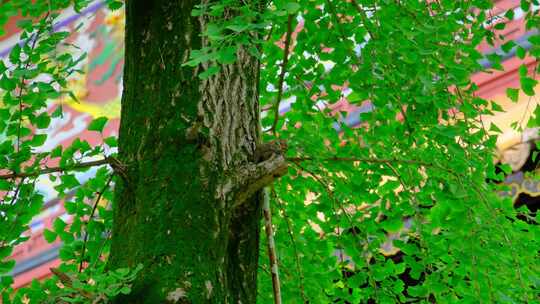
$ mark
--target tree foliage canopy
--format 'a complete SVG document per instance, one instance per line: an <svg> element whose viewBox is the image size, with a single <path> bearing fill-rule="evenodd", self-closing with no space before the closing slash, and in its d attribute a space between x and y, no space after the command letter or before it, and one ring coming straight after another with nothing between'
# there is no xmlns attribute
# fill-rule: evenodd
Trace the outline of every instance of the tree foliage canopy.
<svg viewBox="0 0 540 304"><path fill-rule="evenodd" d="M235 62L239 48L261 59L259 85L264 141L280 140L287 143L288 173L274 183L270 190L283 300L287 303L403 303L407 302L464 303L532 303L539 300L540 277L538 216L524 221L516 216L525 211L514 209L511 200L497 194L509 166L493 164L497 127L486 130L480 118L499 110L498 104L476 97L477 86L470 80L472 74L502 69L500 54L483 54L477 49L482 42L493 46L504 38L498 33L514 15L514 9L493 16L493 1L307 0L288 1L224 0L200 2L191 16L208 20L202 34L210 46L193 52L180 65L198 68L200 78L212 78L223 66ZM130 283L144 268L107 270L114 179L121 178L122 164L115 162L116 138L103 138L103 144L94 147L82 139L48 152L40 149L48 136L44 131L53 119L62 115L62 108L47 112L47 101L70 93L67 81L84 58L71 56L74 46L63 42L70 34L53 28L60 11L72 5L79 11L92 1L84 0L45 1L11 0L0 5L0 22L5 23L11 16L20 15L21 41L0 64L2 98L0 110L0 156L2 203L0 207L0 285L4 303L105 303L119 293L130 293ZM55 277L13 292L10 272L15 262L9 258L14 246L28 239L24 234L31 219L39 213L44 203L34 184L44 176L56 182L59 196L65 198L65 209L74 216L71 223L56 218L53 229L44 231L49 242L60 239L62 264ZM271 303L274 296L265 246L261 246L259 303ZM508 97L514 100L519 92L534 96L535 72L520 67L520 88L508 88ZM520 5L528 30L539 27L538 0L522 0ZM539 57L540 39L532 35L530 49L517 51L519 56ZM101 164L94 177L81 185L75 173ZM90 124L89 131L101 133L108 120L100 117ZM334 110L347 102L361 109L353 114ZM110 9L121 9L122 2L107 0ZM510 40L501 47L507 51L517 47ZM528 122L529 127L538 126L537 115ZM490 63L488 69L479 62L486 57Z"/></svg>

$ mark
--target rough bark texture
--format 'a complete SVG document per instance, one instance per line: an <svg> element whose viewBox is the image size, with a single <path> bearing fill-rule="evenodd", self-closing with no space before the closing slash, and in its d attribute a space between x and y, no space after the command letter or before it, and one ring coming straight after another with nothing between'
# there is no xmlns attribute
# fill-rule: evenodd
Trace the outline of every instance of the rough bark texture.
<svg viewBox="0 0 540 304"><path fill-rule="evenodd" d="M119 158L126 166L126 178L117 186L110 268L133 267L142 262L144 267L134 285L132 294L116 299L116 303L254 303L256 296L256 280L261 212L261 191L250 190L252 194L242 202L235 202L239 196L236 174L238 168L249 168L254 165L254 157L260 136L257 83L259 62L241 49L236 63L222 67L220 74L207 80L198 79L196 73L205 67L192 68L180 66L187 60L191 49L198 49L206 43L200 34L205 22L200 17L191 17L191 9L201 1L131 0L126 2L126 46L122 116L119 138ZM283 172L283 164L277 164L278 171Z"/></svg>

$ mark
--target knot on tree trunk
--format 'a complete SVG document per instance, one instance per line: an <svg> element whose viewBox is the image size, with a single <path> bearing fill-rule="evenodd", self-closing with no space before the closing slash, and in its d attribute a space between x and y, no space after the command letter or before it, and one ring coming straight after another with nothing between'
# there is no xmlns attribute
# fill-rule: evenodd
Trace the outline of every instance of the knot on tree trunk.
<svg viewBox="0 0 540 304"><path fill-rule="evenodd" d="M286 174L287 170L287 162L284 155L288 145L283 141L273 141L259 145L254 154L253 161L232 170L227 173L228 177L220 189L219 194L230 199L234 208L239 206L258 191L271 183L276 179Z"/></svg>
<svg viewBox="0 0 540 304"><path fill-rule="evenodd" d="M261 162L270 158L275 155L280 155L284 156L288 148L286 141L282 140L277 140L263 143L257 147L254 154L254 158L255 162Z"/></svg>

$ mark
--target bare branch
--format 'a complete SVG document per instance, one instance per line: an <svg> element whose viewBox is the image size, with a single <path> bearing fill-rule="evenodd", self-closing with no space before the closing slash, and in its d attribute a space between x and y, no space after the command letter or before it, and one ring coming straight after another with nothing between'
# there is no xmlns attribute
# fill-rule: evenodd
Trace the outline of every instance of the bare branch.
<svg viewBox="0 0 540 304"><path fill-rule="evenodd" d="M263 211L265 230L267 238L267 242L269 261L273 287L274 299L274 304L281 304L282 302L281 291L280 286L279 271L278 260L276 252L275 243L271 218L271 214L269 192L266 188L264 192L263 205Z"/></svg>

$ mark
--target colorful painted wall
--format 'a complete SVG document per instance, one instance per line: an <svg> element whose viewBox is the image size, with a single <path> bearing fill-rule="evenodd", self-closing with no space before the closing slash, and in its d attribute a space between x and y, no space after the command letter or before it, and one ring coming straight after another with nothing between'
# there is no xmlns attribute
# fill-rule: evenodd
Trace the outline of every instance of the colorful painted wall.
<svg viewBox="0 0 540 304"><path fill-rule="evenodd" d="M85 72L68 80L77 100L68 97L50 102L48 111L52 112L58 107L62 107L63 115L53 119L48 129L44 130L48 138L42 149L48 152L58 145L68 146L76 137L85 140L91 144L99 144L105 136L117 135L120 112L120 99L122 87L124 15L122 10L112 12L107 9L102 1L94 1L90 6L79 14L72 10L67 10L61 14L55 26L55 30L73 32L68 41L78 46L80 55L86 52L87 56L78 68ZM34 219L27 234L32 238L14 250L13 258L18 262L14 270L16 288L28 283L34 278L42 278L49 275L49 268L58 264L57 260L59 243L49 244L43 238L43 229L50 227L57 216L69 222L69 215L65 212L62 202L56 198L53 182L45 177L38 180L37 187L46 197L47 202L41 215ZM17 41L19 34L15 25L17 17L9 21L6 35L0 38L0 57L5 57ZM94 132L86 132L87 127L92 119L105 115L109 120L102 138ZM78 181L83 182L96 171L94 169L77 175Z"/></svg>

